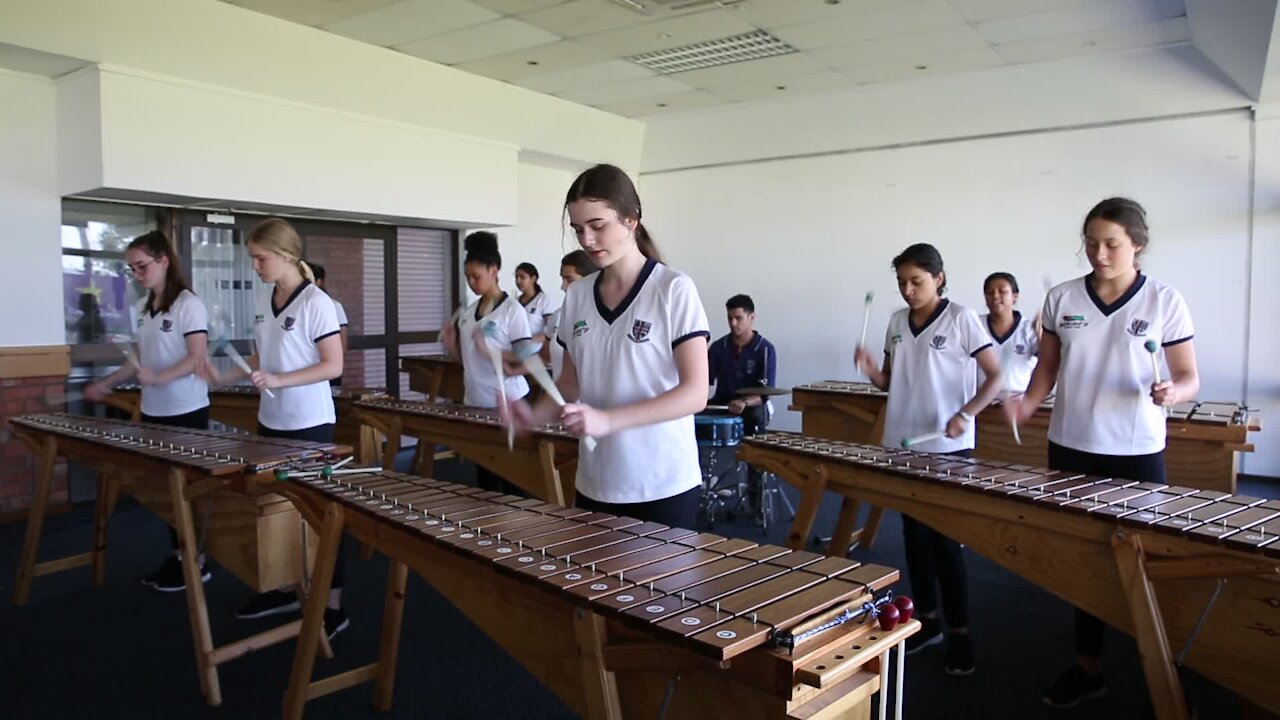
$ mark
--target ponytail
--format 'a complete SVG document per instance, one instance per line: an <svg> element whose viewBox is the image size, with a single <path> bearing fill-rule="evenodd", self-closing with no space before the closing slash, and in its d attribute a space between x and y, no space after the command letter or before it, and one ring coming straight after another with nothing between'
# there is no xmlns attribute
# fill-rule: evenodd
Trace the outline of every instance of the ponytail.
<svg viewBox="0 0 1280 720"><path fill-rule="evenodd" d="M638 248L643 255L648 259L653 260L659 263L664 263L662 256L655 243L645 227L639 222L637 222L635 236Z"/></svg>
<svg viewBox="0 0 1280 720"><path fill-rule="evenodd" d="M299 258L297 262L300 273L304 279L314 283L316 278L314 273L309 264L305 261Z"/></svg>

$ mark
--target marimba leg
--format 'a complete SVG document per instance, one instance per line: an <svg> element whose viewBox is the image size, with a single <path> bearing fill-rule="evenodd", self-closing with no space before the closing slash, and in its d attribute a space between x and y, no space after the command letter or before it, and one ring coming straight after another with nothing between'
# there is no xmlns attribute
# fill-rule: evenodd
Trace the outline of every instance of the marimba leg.
<svg viewBox="0 0 1280 720"><path fill-rule="evenodd" d="M551 441L541 440L539 444L539 457L543 473L544 487L544 501L559 505L565 506L565 496L561 482L561 477L555 462L555 446Z"/></svg>
<svg viewBox="0 0 1280 720"><path fill-rule="evenodd" d="M844 495L834 532L827 549L826 555L836 557L843 557L847 555L852 544L861 503L857 499ZM860 542L862 533L858 532L858 538Z"/></svg>
<svg viewBox="0 0 1280 720"><path fill-rule="evenodd" d="M1120 577L1129 605L1140 655L1152 702L1159 720L1188 720L1189 713L1180 680L1173 659L1154 588L1145 570L1145 556L1140 537L1136 534L1119 531L1113 537L1112 542Z"/></svg>
<svg viewBox="0 0 1280 720"><path fill-rule="evenodd" d="M289 683L284 700L284 717L291 720L300 720L311 690L311 680L319 640L324 631L323 626L324 613L332 581L344 524L344 509L336 503L331 502L326 506L323 522L318 530L319 546L313 569L312 581L305 603L301 630L299 634Z"/></svg>
<svg viewBox="0 0 1280 720"><path fill-rule="evenodd" d="M389 561L387 588L385 594L383 618L375 693L375 708L383 712L391 710L407 582L408 567L403 563L393 559Z"/></svg>
<svg viewBox="0 0 1280 720"><path fill-rule="evenodd" d="M97 498L95 510L95 538L93 550L93 585L100 588L105 582L107 534L108 525L119 496L119 482L106 471L99 473L97 488Z"/></svg>
<svg viewBox="0 0 1280 720"><path fill-rule="evenodd" d="M884 508L880 506L872 505L869 510L867 521L859 534L859 546L865 549L870 549L875 541L884 512Z"/></svg>
<svg viewBox="0 0 1280 720"><path fill-rule="evenodd" d="M607 632L604 618L594 612L579 608L574 611L574 623L582 676L586 698L588 720L621 720L622 715L615 674L605 667L603 648Z"/></svg>
<svg viewBox="0 0 1280 720"><path fill-rule="evenodd" d="M38 549L49 498L54 468L57 456L57 440L49 435L42 442L39 449L39 467L35 480L35 487L26 530L21 558L18 569L12 601L15 606L23 606L29 601L31 586L35 574Z"/></svg>
<svg viewBox="0 0 1280 720"><path fill-rule="evenodd" d="M380 466L382 462L382 451L377 430L369 425L361 423L359 431L359 451L361 463L366 466Z"/></svg>
<svg viewBox="0 0 1280 720"><path fill-rule="evenodd" d="M196 658L197 669L202 691L209 705L218 706L221 702L220 686L216 666L210 655L214 649L211 634L196 541L191 505L186 496L186 478L183 469L175 467L169 472L169 485L186 589L185 594L187 602Z"/></svg>
<svg viewBox="0 0 1280 720"><path fill-rule="evenodd" d="M417 444L415 448L411 472L419 477L427 478L432 477L434 466L435 455L434 450L434 445L424 437L420 436L417 439Z"/></svg>
<svg viewBox="0 0 1280 720"><path fill-rule="evenodd" d="M789 531L787 545L794 550L803 550L810 535L826 488L827 476L825 469L819 466L806 476L795 518Z"/></svg>

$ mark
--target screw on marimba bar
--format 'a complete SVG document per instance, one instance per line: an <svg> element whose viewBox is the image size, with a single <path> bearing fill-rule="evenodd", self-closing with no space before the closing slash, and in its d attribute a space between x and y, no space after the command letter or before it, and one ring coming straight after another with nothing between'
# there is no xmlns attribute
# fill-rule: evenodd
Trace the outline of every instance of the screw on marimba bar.
<svg viewBox="0 0 1280 720"><path fill-rule="evenodd" d="M518 542L518 548L521 550L523 550L523 541L521 540L519 541Z"/></svg>
<svg viewBox="0 0 1280 720"><path fill-rule="evenodd" d="M541 549L541 554L544 559L546 558L547 554L546 548L545 547Z"/></svg>
<svg viewBox="0 0 1280 720"><path fill-rule="evenodd" d="M757 613L753 612L751 616L753 627L757 624Z"/></svg>
<svg viewBox="0 0 1280 720"><path fill-rule="evenodd" d="M496 540L499 542L501 542L501 533L497 533L496 536Z"/></svg>
<svg viewBox="0 0 1280 720"><path fill-rule="evenodd" d="M648 588L651 594L654 592L654 583L650 582L648 586Z"/></svg>
<svg viewBox="0 0 1280 720"><path fill-rule="evenodd" d="M680 595L680 601L683 603L685 600L685 592L681 590Z"/></svg>
<svg viewBox="0 0 1280 720"><path fill-rule="evenodd" d="M620 570L619 569L618 575L618 579L621 584L624 581L623 572L624 571Z"/></svg>

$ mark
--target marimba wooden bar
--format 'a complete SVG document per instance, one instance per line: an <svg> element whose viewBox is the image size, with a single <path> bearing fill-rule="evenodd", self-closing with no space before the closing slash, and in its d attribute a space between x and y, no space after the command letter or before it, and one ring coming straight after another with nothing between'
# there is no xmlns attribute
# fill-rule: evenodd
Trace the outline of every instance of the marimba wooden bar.
<svg viewBox="0 0 1280 720"><path fill-rule="evenodd" d="M350 448L328 444L262 438L234 433L178 429L165 426L56 414L12 417L13 433L31 447L39 459L39 468L12 603L25 606L35 577L86 565L93 566L93 584L100 587L105 579L106 526L121 491L128 492L177 530L201 689L209 705L221 704L217 665L298 634L300 620L217 648L213 644L199 567L195 517L205 517L206 552L224 568L259 592L298 583L305 577L302 520L286 499L258 488L259 480L271 480L274 469L350 454ZM47 508L53 467L59 456L91 466L99 472L94 545L89 553L37 563L39 541Z"/></svg>
<svg viewBox="0 0 1280 720"><path fill-rule="evenodd" d="M793 652L769 646L770 639L803 628L805 619L833 608L854 611L887 600L881 591L899 577L896 570L660 525L386 471L378 473L306 478L280 483L280 488L320 530L321 546L285 706L286 718L299 718L307 700L364 682L375 681L375 707L390 710L407 573L411 567L573 709L586 718L868 718L871 697L886 686L889 652L919 628L915 620L886 632L875 625L852 621L799 642ZM312 682L314 642L321 632L324 600L343 531L384 553L390 560L379 661L328 679Z"/></svg>
<svg viewBox="0 0 1280 720"><path fill-rule="evenodd" d="M1248 441L1248 433L1261 430L1261 420L1255 412L1235 403L1189 402L1172 407L1167 423L1166 469L1170 482L1191 487L1228 492L1236 491L1237 452L1252 452L1254 448ZM826 381L796 387L792 391L791 410L802 412L802 433L808 436L851 442L879 444L882 437L887 394L866 382ZM1047 463L1049 417L1054 403L1050 397L1033 417L1019 428L1022 444L1018 445L998 403L978 414L975 457L1041 466Z"/></svg>
<svg viewBox="0 0 1280 720"><path fill-rule="evenodd" d="M463 402L465 393L463 366L446 355L427 355L425 356L400 356L400 371L408 374L410 390L425 394L428 401L447 400L459 404Z"/></svg>
<svg viewBox="0 0 1280 720"><path fill-rule="evenodd" d="M918 519L1017 574L1136 637L1154 706L1161 719L1188 717L1175 667L1182 663L1270 711L1280 711L1280 685L1274 681L1280 662L1280 540L1280 502L1179 486L1169 486L1061 472L996 461L975 460L818 439L787 433L772 433L745 439L739 457L795 484L803 494L789 542L799 548L811 530L818 501L824 491L894 509ZM831 548L847 548L848 536L833 538Z"/></svg>
<svg viewBox="0 0 1280 720"><path fill-rule="evenodd" d="M432 474L433 448L436 443L449 447L457 454L485 467L534 496L549 502L565 505L573 505L579 441L558 425L547 425L515 440L512 451L507 448L507 431L494 411L458 405L423 403L385 399L360 401L354 405L356 415L361 422L387 437L387 446L383 466L392 470L401 435L417 438L418 444L413 463L413 473L427 478ZM374 463L378 456L375 446L361 445L360 456L365 463Z"/></svg>

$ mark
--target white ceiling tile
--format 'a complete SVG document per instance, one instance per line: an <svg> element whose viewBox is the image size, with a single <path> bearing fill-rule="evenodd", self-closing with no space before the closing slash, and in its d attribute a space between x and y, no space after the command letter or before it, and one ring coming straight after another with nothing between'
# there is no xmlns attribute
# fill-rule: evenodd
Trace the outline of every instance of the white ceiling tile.
<svg viewBox="0 0 1280 720"><path fill-rule="evenodd" d="M1027 63L1140 48L1189 41L1190 35L1187 19L1183 17L1131 27L1037 39L995 46L994 50L1009 63Z"/></svg>
<svg viewBox="0 0 1280 720"><path fill-rule="evenodd" d="M517 79L515 84L543 93L556 94L579 88L587 88L655 76L654 73L634 63L620 60L612 60L601 63L535 75Z"/></svg>
<svg viewBox="0 0 1280 720"><path fill-rule="evenodd" d="M773 34L798 49L810 49L848 44L852 42L964 26L966 21L944 0L930 0L885 8L872 12L844 15L825 21L772 29Z"/></svg>
<svg viewBox="0 0 1280 720"><path fill-rule="evenodd" d="M917 61L874 64L857 67L846 68L840 72L852 81L861 84L889 82L921 77L946 74L997 67L1005 64L1003 58L990 49L966 52L939 54Z"/></svg>
<svg viewBox="0 0 1280 720"><path fill-rule="evenodd" d="M564 92L558 93L559 97L583 104L596 106L658 96L669 95L693 91L690 86L667 77L658 76L626 82L606 84L588 87L576 87Z"/></svg>
<svg viewBox="0 0 1280 720"><path fill-rule="evenodd" d="M612 58L600 50L583 46L568 40L564 40L459 64L454 66L463 71L501 80L508 81L539 74L603 62Z"/></svg>
<svg viewBox="0 0 1280 720"><path fill-rule="evenodd" d="M917 3L920 0L845 0L833 5L823 0L747 0L743 3L729 7L728 11L761 28L770 29L792 25L839 20L843 18Z"/></svg>
<svg viewBox="0 0 1280 720"><path fill-rule="evenodd" d="M573 0L542 9L519 14L520 19L531 24L570 38L593 33L652 22L656 18L626 8L607 0Z"/></svg>
<svg viewBox="0 0 1280 720"><path fill-rule="evenodd" d="M761 79L731 87L719 87L710 91L718 96L734 102L773 98L782 99L799 95L849 87L855 84L846 75L833 71L825 70L820 72L792 77L785 80L778 79L772 80Z"/></svg>
<svg viewBox="0 0 1280 720"><path fill-rule="evenodd" d="M396 46L402 52L445 64L456 64L507 53L525 48L551 43L562 38L556 35L509 17L467 27L447 34Z"/></svg>
<svg viewBox="0 0 1280 720"><path fill-rule="evenodd" d="M496 19L501 16L493 12L462 0L402 0L386 7L323 25L325 30L365 42L382 46L395 46L426 37L435 36L461 28Z"/></svg>
<svg viewBox="0 0 1280 720"><path fill-rule="evenodd" d="M580 43L625 56L666 49L751 32L758 29L736 16L722 11L709 11L686 15L624 28L581 36L575 39Z"/></svg>
<svg viewBox="0 0 1280 720"><path fill-rule="evenodd" d="M599 109L621 116L635 118L685 110L689 110L725 104L725 100L711 93L704 91L693 91L672 95L658 96L636 100L598 105Z"/></svg>
<svg viewBox="0 0 1280 720"><path fill-rule="evenodd" d="M1154 0L1129 0L1122 2L1111 0L1097 0L1089 5L1046 13L985 21L976 26L983 37L995 44L1002 44L1075 33L1101 31L1150 23L1185 15L1184 9Z"/></svg>
<svg viewBox="0 0 1280 720"><path fill-rule="evenodd" d="M513 15L565 3L572 0L470 0L475 4L489 9L504 15Z"/></svg>
<svg viewBox="0 0 1280 720"><path fill-rule="evenodd" d="M785 79L824 71L828 69L826 65L808 53L794 53L788 55L784 55L677 73L669 76L694 87L714 90L721 87L739 86L756 80L769 81L781 78Z"/></svg>
<svg viewBox="0 0 1280 720"><path fill-rule="evenodd" d="M954 54L989 50L989 44L971 28L967 26L962 28L940 30L866 41L847 46L836 46L809 51L818 58L835 68L886 65L902 62L913 64L924 58L933 57L945 54Z"/></svg>
<svg viewBox="0 0 1280 720"><path fill-rule="evenodd" d="M948 0L967 21L976 22L998 18L1017 17L1073 9L1092 4L1096 0ZM1120 3L1129 0L1115 0Z"/></svg>
<svg viewBox="0 0 1280 720"><path fill-rule="evenodd" d="M318 2L314 0L222 0L230 4L304 25L318 26L394 4L398 0L329 0L325 2Z"/></svg>

